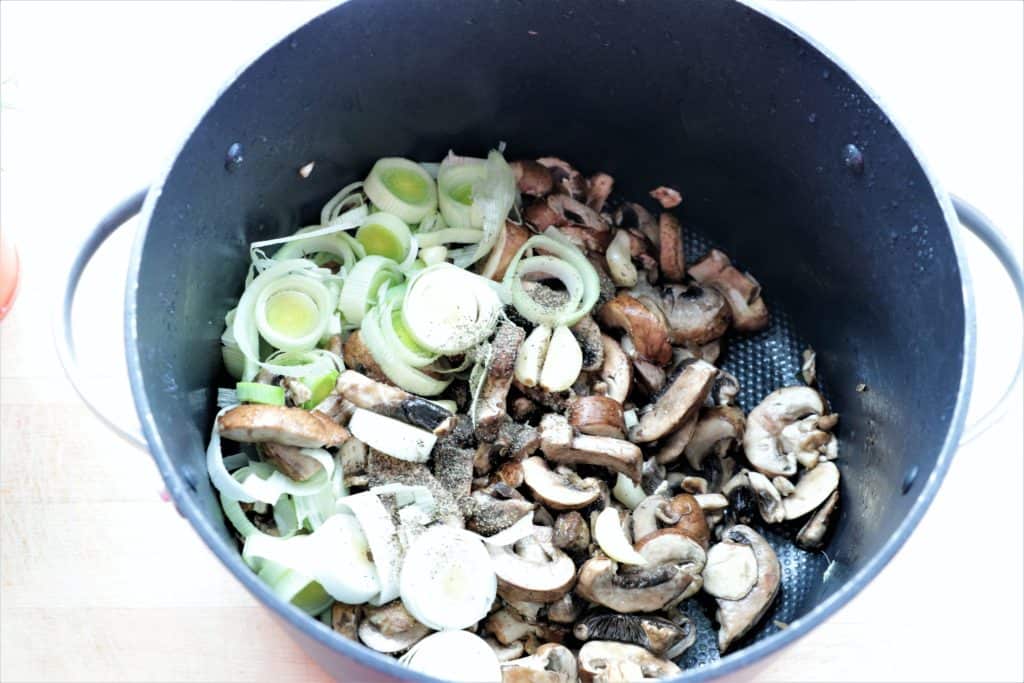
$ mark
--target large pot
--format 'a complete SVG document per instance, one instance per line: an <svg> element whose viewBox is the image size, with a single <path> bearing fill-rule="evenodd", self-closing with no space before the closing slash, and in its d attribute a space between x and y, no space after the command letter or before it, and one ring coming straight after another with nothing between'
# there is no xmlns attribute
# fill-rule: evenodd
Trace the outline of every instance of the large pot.
<svg viewBox="0 0 1024 683"><path fill-rule="evenodd" d="M862 589L902 546L936 493L961 437L974 364L974 323L970 285L958 239L957 215L996 251L1022 290L1021 274L1006 246L978 214L950 200L878 103L834 60L801 34L751 7L721 0L637 4L611 1L521 2L354 0L310 22L264 54L221 93L181 148L165 176L111 213L90 235L70 273L58 346L74 381L68 311L81 270L104 238L141 208L142 218L126 285L125 328L129 373L146 443L177 506L216 555L327 671L344 680L417 677L394 660L354 644L277 598L244 566L204 471L204 456L221 368L218 342L224 316L240 292L247 242L288 233L313 218L324 199L385 155L437 160L451 147L478 154L504 139L513 158L557 154L586 169L612 172L624 196L640 196L661 183L683 188L683 220L694 236L708 236L760 279L776 314L772 330L739 345L727 361L744 384L746 409L777 384L805 341L816 348L828 398L842 417L843 508L827 553L832 566L775 539L787 577L775 616L790 625L782 631L768 618L746 647L722 658L703 640L688 654L686 680L703 680L750 664L806 634ZM317 162L308 179L296 172L309 161Z"/></svg>

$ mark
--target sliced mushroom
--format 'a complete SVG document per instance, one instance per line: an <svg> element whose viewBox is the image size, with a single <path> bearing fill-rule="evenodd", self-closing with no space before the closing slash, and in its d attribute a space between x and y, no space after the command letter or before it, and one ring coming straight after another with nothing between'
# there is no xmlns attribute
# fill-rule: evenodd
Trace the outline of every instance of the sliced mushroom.
<svg viewBox="0 0 1024 683"><path fill-rule="evenodd" d="M707 480L702 477L691 476L687 476L682 479L680 484L683 491L694 495L701 494L705 494L709 492L709 485Z"/></svg>
<svg viewBox="0 0 1024 683"><path fill-rule="evenodd" d="M598 172L591 176L588 180L588 187L586 205L595 211L601 212L608 197L611 193L614 183L614 178L606 173Z"/></svg>
<svg viewBox="0 0 1024 683"><path fill-rule="evenodd" d="M694 634L693 624L687 620L679 624L664 618L650 615L627 615L604 611L593 611L579 620L574 627L573 634L579 641L603 640L630 643L641 646L659 657L672 657L674 651L682 652L680 645Z"/></svg>
<svg viewBox="0 0 1024 683"><path fill-rule="evenodd" d="M809 386L813 386L816 381L816 352L811 348L807 348L802 352L801 357L802 361L801 368L801 376L804 382Z"/></svg>
<svg viewBox="0 0 1024 683"><path fill-rule="evenodd" d="M296 408L258 404L244 404L231 409L220 416L218 422L221 437L239 442L248 443L270 442L300 448L315 448L340 446L351 436L348 430L334 422L325 415Z"/></svg>
<svg viewBox="0 0 1024 683"><path fill-rule="evenodd" d="M717 597L718 608L716 618L719 623L718 644L721 653L725 653L732 644L748 632L764 615L778 593L781 577L781 567L774 551L764 538L745 525L735 525L724 533L723 541L748 546L753 552L757 567L757 578L754 586L741 600L729 600Z"/></svg>
<svg viewBox="0 0 1024 683"><path fill-rule="evenodd" d="M812 414L783 428L779 435L778 443L781 450L786 453L791 453L799 463L807 469L813 469L821 459L829 460L835 458L838 453L838 446L834 436L825 430L831 428L835 423L834 416L820 416Z"/></svg>
<svg viewBox="0 0 1024 683"><path fill-rule="evenodd" d="M603 361L599 375L606 388L606 396L622 403L626 402L632 383L632 366L628 358L618 343L608 335L602 335Z"/></svg>
<svg viewBox="0 0 1024 683"><path fill-rule="evenodd" d="M312 391L307 385L297 378L287 377L281 378L281 387L284 388L286 397L290 405L297 406L301 406L312 399Z"/></svg>
<svg viewBox="0 0 1024 683"><path fill-rule="evenodd" d="M619 472L636 482L641 480L642 453L636 445L622 439L601 436L581 435L574 436L572 427L565 417L557 414L551 413L542 418L540 426L541 438L541 449L548 460L561 464L588 464L605 467L615 472Z"/></svg>
<svg viewBox="0 0 1024 683"><path fill-rule="evenodd" d="M796 537L796 542L799 547L808 550L816 550L822 548L831 517L838 507L839 491L835 490L829 497L808 520L798 533Z"/></svg>
<svg viewBox="0 0 1024 683"><path fill-rule="evenodd" d="M502 645L496 638L490 637L484 639L494 652L499 662L503 663L515 660L523 656L525 652L524 644L520 641L515 641L506 645Z"/></svg>
<svg viewBox="0 0 1024 683"><path fill-rule="evenodd" d="M556 643L547 643L537 648L535 652L528 657L502 663L502 683L576 683L578 679L576 658L568 648Z"/></svg>
<svg viewBox="0 0 1024 683"><path fill-rule="evenodd" d="M367 478L369 486L381 486L387 484L398 483L410 486L425 486L433 496L435 501L435 519L452 526L464 527L464 517L454 497L433 475L425 465L397 459L374 449L369 449L367 459Z"/></svg>
<svg viewBox="0 0 1024 683"><path fill-rule="evenodd" d="M717 598L734 601L746 597L756 584L758 571L756 558L749 544L732 542L727 540L716 544L708 550L707 561L703 576L705 592Z"/></svg>
<svg viewBox="0 0 1024 683"><path fill-rule="evenodd" d="M331 611L331 623L333 630L341 634L345 637L351 640L356 640L362 613L362 605L351 605L339 602L335 602L332 606Z"/></svg>
<svg viewBox="0 0 1024 683"><path fill-rule="evenodd" d="M294 446L287 446L269 442L259 444L258 450L264 461L271 464L288 477L296 481L306 481L323 470L320 464L313 458L303 454L301 449Z"/></svg>
<svg viewBox="0 0 1024 683"><path fill-rule="evenodd" d="M766 476L790 476L796 473L796 456L794 452L785 450L780 440L783 430L798 420L809 415L821 415L824 411L824 405L820 394L812 388L801 386L792 386L779 389L771 393L748 414L743 443L746 456L753 467Z"/></svg>
<svg viewBox="0 0 1024 683"><path fill-rule="evenodd" d="M338 392L355 406L376 412L392 418L404 421L432 432L439 436L447 433L454 428L456 421L452 412L432 401L412 394L397 387L377 381L352 370L347 370L339 376L336 387Z"/></svg>
<svg viewBox="0 0 1024 683"><path fill-rule="evenodd" d="M839 487L840 473L834 462L827 462L822 463L812 470L807 471L796 484L793 494L783 499L783 503L786 521L800 518L819 507Z"/></svg>
<svg viewBox="0 0 1024 683"><path fill-rule="evenodd" d="M678 566L671 564L644 567L619 572L616 562L600 554L586 561L579 570L575 592L585 599L616 611L625 613L658 611L678 596L693 582L693 576L680 570Z"/></svg>
<svg viewBox="0 0 1024 683"><path fill-rule="evenodd" d="M697 496L687 493L675 495L669 502L666 517L675 520L671 525L674 530L697 542L703 548L707 549L710 539L710 533L705 511L700 505Z"/></svg>
<svg viewBox="0 0 1024 683"><path fill-rule="evenodd" d="M523 194L535 197L544 197L552 191L554 183L551 172L549 168L533 160L518 160L509 163L515 177L518 191Z"/></svg>
<svg viewBox="0 0 1024 683"><path fill-rule="evenodd" d="M717 369L712 365L703 361L691 361L681 365L665 390L640 418L638 424L630 430L629 440L639 443L647 443L656 440L677 429L695 414L707 396L717 373Z"/></svg>
<svg viewBox="0 0 1024 683"><path fill-rule="evenodd" d="M601 330L591 316L585 316L570 328L580 346L583 357L582 370L588 372L598 371L602 366L604 361L604 348Z"/></svg>
<svg viewBox="0 0 1024 683"><path fill-rule="evenodd" d="M729 309L723 297L714 289L693 284L687 285L677 284L663 286L657 291L660 295L655 301L665 317L669 332L670 341L674 344L687 344L699 347L709 344L723 335L728 328L730 319ZM697 349L698 353L703 355L703 351Z"/></svg>
<svg viewBox="0 0 1024 683"><path fill-rule="evenodd" d="M772 479L773 484L783 498L790 496L795 490L795 485L787 478L781 476L777 476Z"/></svg>
<svg viewBox="0 0 1024 683"><path fill-rule="evenodd" d="M614 215L614 222L616 226L625 229L636 229L656 246L659 239L659 227L657 221L651 213L641 205L625 201L616 211Z"/></svg>
<svg viewBox="0 0 1024 683"><path fill-rule="evenodd" d="M343 347L343 359L346 367L369 377L374 380L382 382L391 382L387 376L380 367L362 338L361 330L354 330L345 341Z"/></svg>
<svg viewBox="0 0 1024 683"><path fill-rule="evenodd" d="M675 529L666 529L650 535L636 543L635 548L649 563L660 566L668 564L678 567L681 572L691 575L692 579L685 589L665 606L671 607L700 591L703 581L701 576L706 562L706 553L701 544Z"/></svg>
<svg viewBox="0 0 1024 683"><path fill-rule="evenodd" d="M579 604L573 597L572 593L567 593L547 606L547 617L550 621L561 624L570 624L574 622L578 619L581 609Z"/></svg>
<svg viewBox="0 0 1024 683"><path fill-rule="evenodd" d="M519 249L530 237L530 232L522 226L506 219L504 228L486 260L482 261L479 272L485 277L498 282L502 281L509 265Z"/></svg>
<svg viewBox="0 0 1024 683"><path fill-rule="evenodd" d="M486 375L475 406L474 422L478 439L486 441L493 441L507 416L506 401L512 382L518 351L526 336L524 330L510 321L505 320L498 324L491 346L492 351L487 366Z"/></svg>
<svg viewBox="0 0 1024 683"><path fill-rule="evenodd" d="M734 328L742 332L750 332L760 330L767 326L769 319L768 311L762 298L760 285L747 273L742 273L732 265L730 259L723 252L713 249L704 257L689 268L689 275L702 284L706 284L718 290L726 299L731 310Z"/></svg>
<svg viewBox="0 0 1024 683"><path fill-rule="evenodd" d="M659 365L667 364L671 359L672 351L668 338L668 332L663 322L645 306L635 298L623 293L618 295L613 299L602 306L598 314L601 322L610 327L622 330L630 336L642 358Z"/></svg>
<svg viewBox="0 0 1024 683"><path fill-rule="evenodd" d="M592 640L584 644L578 655L580 680L584 683L624 683L670 677L681 673L679 667L670 661L656 656L641 646L611 641Z"/></svg>
<svg viewBox="0 0 1024 683"><path fill-rule="evenodd" d="M592 478L581 479L569 470L555 472L549 469L545 459L533 455L522 462L524 482L536 498L548 506L556 510L578 509L588 506L600 497L601 491L597 480Z"/></svg>
<svg viewBox="0 0 1024 683"><path fill-rule="evenodd" d="M568 417L570 424L577 430L588 435L623 438L625 434L625 428L622 403L606 396L586 396L570 400Z"/></svg>
<svg viewBox="0 0 1024 683"><path fill-rule="evenodd" d="M580 200L585 198L587 190L586 180L579 171L563 160L555 157L543 157L536 160L540 164L548 168L552 175L554 183L554 191L569 195Z"/></svg>
<svg viewBox="0 0 1024 683"><path fill-rule="evenodd" d="M695 414L661 442L659 440L659 447L655 454L656 462L663 464L670 464L676 461L684 452L695 432L698 423L699 415Z"/></svg>
<svg viewBox="0 0 1024 683"><path fill-rule="evenodd" d="M379 652L392 654L406 650L430 633L431 629L419 622L408 613L399 599L380 607L365 607L365 616L358 628L359 639L367 646Z"/></svg>
<svg viewBox="0 0 1024 683"><path fill-rule="evenodd" d="M713 452L724 452L743 438L745 419L741 409L731 406L702 409L693 435L685 449L686 458L691 467L700 471L704 459Z"/></svg>
<svg viewBox="0 0 1024 683"><path fill-rule="evenodd" d="M701 508L706 512L718 512L726 509L729 505L728 499L722 493L711 493L707 494L700 494L693 497Z"/></svg>
<svg viewBox="0 0 1024 683"><path fill-rule="evenodd" d="M659 263L663 277L670 282L680 282L686 277L686 263L683 248L682 229L678 219L670 213L665 212L659 216Z"/></svg>
<svg viewBox="0 0 1024 683"><path fill-rule="evenodd" d="M512 487L503 483L495 483L485 488L472 492L472 498L474 503L471 516L467 520L467 528L485 536L491 536L509 527L534 510L535 505L528 501Z"/></svg>
<svg viewBox="0 0 1024 683"><path fill-rule="evenodd" d="M534 534L522 539L511 545L499 547L489 545L493 566L498 579L498 594L508 600L520 600L540 602L551 602L566 594L572 587L575 577L575 565L571 558L551 543L552 529L545 527L535 527Z"/></svg>
<svg viewBox="0 0 1024 683"><path fill-rule="evenodd" d="M572 554L577 555L584 553L588 549L591 539L589 524L578 511L570 511L559 515L554 521L552 541L555 547L562 549Z"/></svg>
<svg viewBox="0 0 1024 683"><path fill-rule="evenodd" d="M664 186L660 186L650 192L650 196L657 200L665 209L669 209L677 207L681 202L681 196L679 192L671 187Z"/></svg>
<svg viewBox="0 0 1024 683"><path fill-rule="evenodd" d="M769 524L781 523L785 518L785 513L783 499L779 492L768 478L756 471L748 471L747 475L752 490L755 495L762 519Z"/></svg>
<svg viewBox="0 0 1024 683"><path fill-rule="evenodd" d="M483 624L485 631L492 634L502 646L521 641L536 633L537 629L535 625L529 624L508 608L502 608L490 614Z"/></svg>

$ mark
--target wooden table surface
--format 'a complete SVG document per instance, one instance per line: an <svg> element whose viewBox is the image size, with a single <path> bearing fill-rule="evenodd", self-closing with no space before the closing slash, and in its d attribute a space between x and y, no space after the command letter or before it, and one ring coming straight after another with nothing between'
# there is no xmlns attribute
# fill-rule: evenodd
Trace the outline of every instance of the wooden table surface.
<svg viewBox="0 0 1024 683"><path fill-rule="evenodd" d="M162 484L149 458L111 435L71 392L52 351L50 320L67 255L104 207L154 176L210 96L245 58L323 8L321 4L0 3L0 64L3 68L0 225L22 251L23 280L19 300L0 328L0 675L3 681L320 681L326 679L212 556L172 506L160 500ZM750 680L1022 680L1022 397L1017 392L1003 421L959 453L934 504L906 547L869 587L829 621L752 675ZM1018 3L775 3L771 7L816 35L878 91L909 130L943 182L987 210L1022 250L1022 5ZM86 277L77 314L82 363L93 391L125 420L132 420L120 338L123 283L131 230L124 230L105 247ZM1007 282L972 239L968 244L979 309L979 364L974 406L991 401L1006 378L1022 336Z"/></svg>

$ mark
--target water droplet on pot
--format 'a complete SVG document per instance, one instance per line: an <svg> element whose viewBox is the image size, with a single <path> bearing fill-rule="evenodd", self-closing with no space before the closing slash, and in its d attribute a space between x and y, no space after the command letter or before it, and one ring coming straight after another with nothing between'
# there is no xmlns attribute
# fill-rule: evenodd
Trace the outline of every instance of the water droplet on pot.
<svg viewBox="0 0 1024 683"><path fill-rule="evenodd" d="M822 78L826 80L828 80L829 79L831 74L830 73L829 69L825 68L827 69L823 69L822 74Z"/></svg>
<svg viewBox="0 0 1024 683"><path fill-rule="evenodd" d="M814 124L816 123L817 119L817 114L813 112L809 114L807 119L809 123Z"/></svg>
<svg viewBox="0 0 1024 683"><path fill-rule="evenodd" d="M228 148L225 159L225 169L229 172L234 172L240 167L244 160L243 149L242 145L238 142L234 142Z"/></svg>
<svg viewBox="0 0 1024 683"><path fill-rule="evenodd" d="M289 43L289 47L292 49L297 49L299 45L299 43L297 39L292 39Z"/></svg>
<svg viewBox="0 0 1024 683"><path fill-rule="evenodd" d="M847 168L857 175L862 174L864 169L864 159L863 154L859 147L851 143L844 146L842 154L843 161Z"/></svg>

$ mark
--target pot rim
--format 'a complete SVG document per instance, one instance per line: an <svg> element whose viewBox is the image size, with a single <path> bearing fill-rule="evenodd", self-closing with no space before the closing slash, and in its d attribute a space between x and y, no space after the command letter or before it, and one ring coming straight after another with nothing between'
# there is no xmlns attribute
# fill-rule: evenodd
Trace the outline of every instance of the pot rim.
<svg viewBox="0 0 1024 683"><path fill-rule="evenodd" d="M963 358L958 395L944 442L933 468L905 518L878 552L836 591L786 628L725 656L711 665L683 671L676 681L704 681L748 667L801 638L840 609L871 582L903 546L931 504L949 468L963 430L972 388L975 363L976 325L972 283L952 201L905 130L863 80L826 47L782 17L750 0L732 0L784 28L843 72L887 116L920 165L941 208L951 239L961 279L965 322L964 329ZM422 681L440 681L402 666L397 659L379 653L350 640L294 606L281 600L245 565L235 545L224 540L192 498L184 478L173 466L155 422L142 379L142 362L137 343L137 286L143 248L155 206L174 163L189 138L185 138L146 196L131 255L125 293L125 343L129 377L136 410L153 459L180 514L188 520L210 550L249 591L291 627L325 647L368 667L399 679ZM217 101L229 90L240 76L273 49L288 40L337 6L302 24L235 72L196 120L193 131Z"/></svg>

